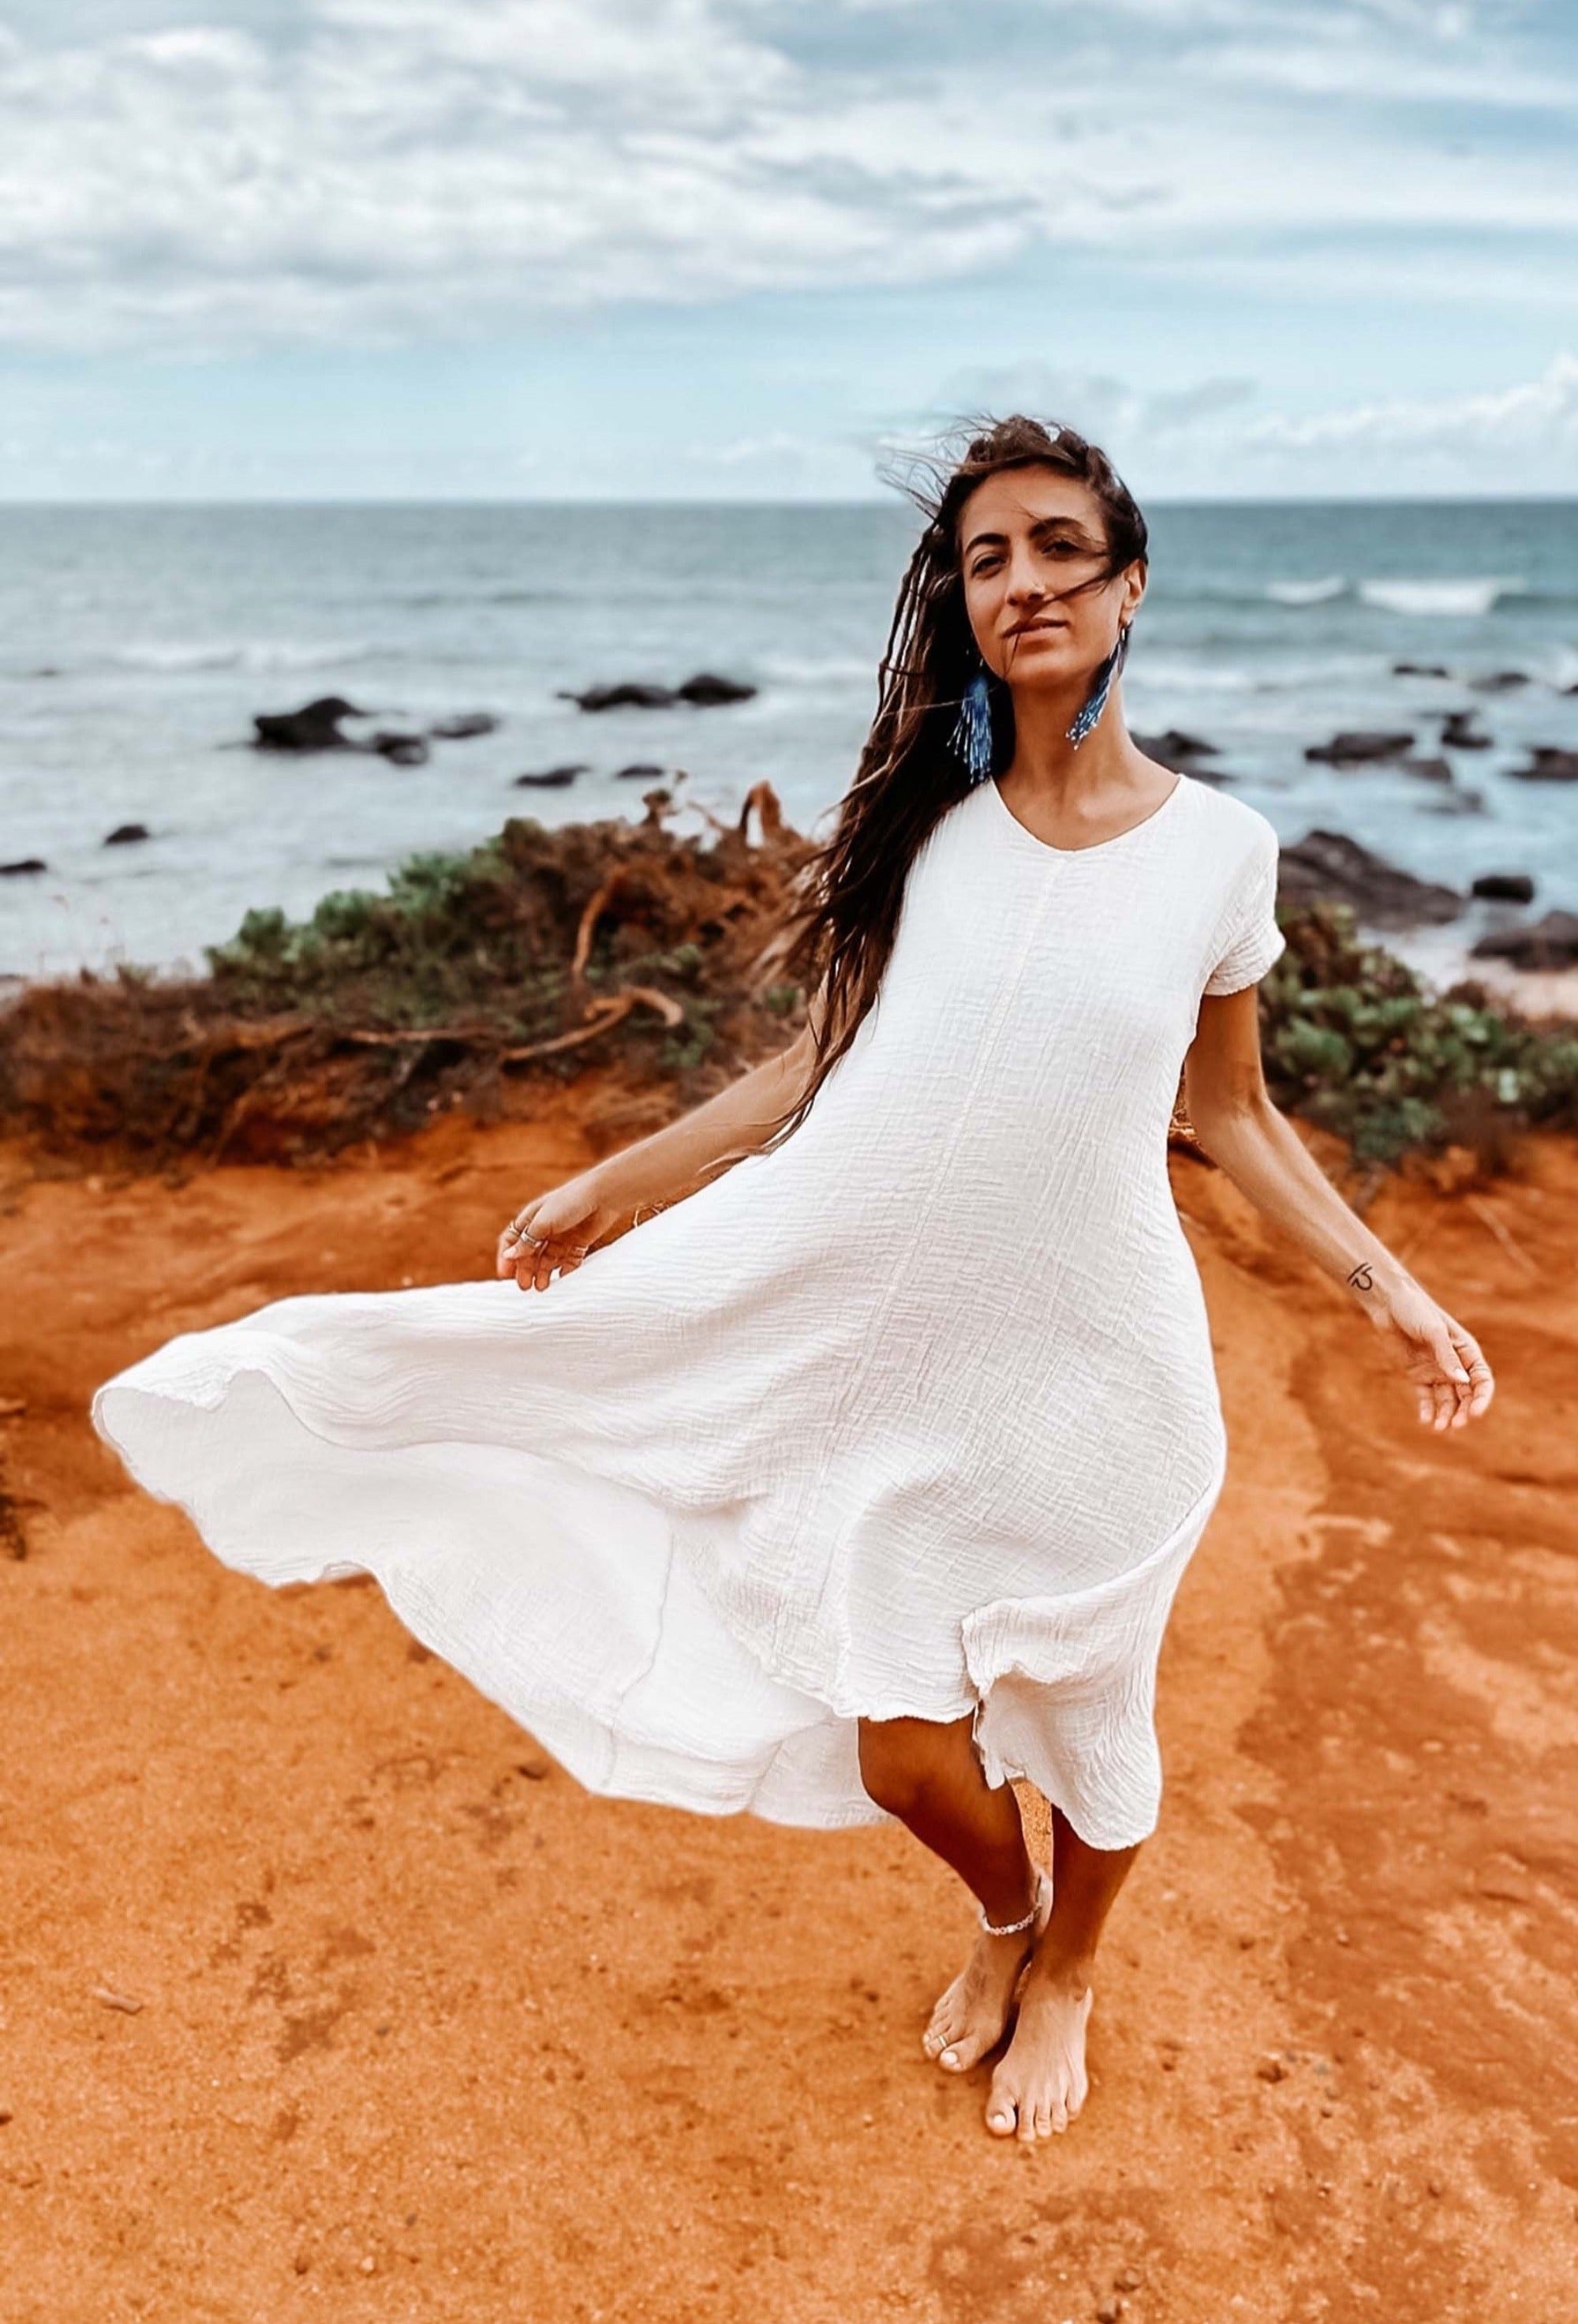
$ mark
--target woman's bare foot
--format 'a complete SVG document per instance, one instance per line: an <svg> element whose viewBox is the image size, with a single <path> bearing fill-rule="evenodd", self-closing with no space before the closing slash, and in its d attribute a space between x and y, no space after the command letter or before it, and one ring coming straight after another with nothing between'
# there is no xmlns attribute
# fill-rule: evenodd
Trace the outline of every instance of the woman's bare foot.
<svg viewBox="0 0 1578 2324"><path fill-rule="evenodd" d="M983 1932L977 1939L965 1967L938 1999L922 2043L927 2054L948 2072L966 2072L1001 2040L1011 2016L1015 1991L1025 1963L1047 1923L1052 1905L1052 1886L1045 1873L1038 1873L1036 1919L1032 1929L1014 1937L993 1937Z"/></svg>
<svg viewBox="0 0 1578 2324"><path fill-rule="evenodd" d="M1037 1959L1025 1979L1012 2042L993 2076L984 2117L988 2130L999 2137L1015 2135L1027 2144L1065 2130L1082 2107L1088 2090L1085 2060L1085 2032L1093 2000L1089 1963L1049 1962Z"/></svg>

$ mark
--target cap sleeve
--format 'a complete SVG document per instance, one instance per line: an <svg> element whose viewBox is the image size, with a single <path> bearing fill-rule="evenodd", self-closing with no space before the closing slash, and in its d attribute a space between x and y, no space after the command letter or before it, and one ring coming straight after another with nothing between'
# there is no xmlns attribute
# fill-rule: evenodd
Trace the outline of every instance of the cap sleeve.
<svg viewBox="0 0 1578 2324"><path fill-rule="evenodd" d="M1284 951L1287 944L1275 918L1279 848L1275 829L1262 818L1256 845L1241 874L1223 920L1224 942L1203 990L1216 996L1234 992L1259 982Z"/></svg>

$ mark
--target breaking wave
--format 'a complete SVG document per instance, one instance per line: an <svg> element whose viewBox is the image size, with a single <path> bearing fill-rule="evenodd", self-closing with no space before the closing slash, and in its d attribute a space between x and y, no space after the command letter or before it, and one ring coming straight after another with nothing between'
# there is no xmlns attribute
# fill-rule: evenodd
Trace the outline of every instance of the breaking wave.
<svg viewBox="0 0 1578 2324"><path fill-rule="evenodd" d="M1444 578L1392 578L1361 581L1357 587L1361 601L1383 610L1402 614L1459 618L1484 616L1504 597L1526 595L1525 585L1520 579L1493 576L1464 577Z"/></svg>
<svg viewBox="0 0 1578 2324"><path fill-rule="evenodd" d="M271 641L215 641L176 643L134 643L118 648L110 659L120 667L171 674L213 669L236 669L261 673L337 668L382 658L380 650L363 641L328 642L312 645Z"/></svg>
<svg viewBox="0 0 1578 2324"><path fill-rule="evenodd" d="M1339 598L1347 593L1347 580L1340 575L1312 579L1272 580L1266 585L1264 595L1272 602L1292 607L1327 603Z"/></svg>

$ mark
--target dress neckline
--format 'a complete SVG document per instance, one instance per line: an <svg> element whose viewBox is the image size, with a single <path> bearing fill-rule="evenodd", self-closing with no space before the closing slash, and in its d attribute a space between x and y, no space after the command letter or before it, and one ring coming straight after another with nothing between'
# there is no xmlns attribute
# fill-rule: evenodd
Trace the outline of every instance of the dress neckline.
<svg viewBox="0 0 1578 2324"><path fill-rule="evenodd" d="M1138 821L1108 837L1079 848L1062 849L1038 837L1023 824L1006 802L994 776L988 776L981 787L992 792L1001 817L1023 845L1054 860L1076 860L1111 851L1147 830L1165 816L1189 779L1181 770L1175 770L1176 779L1172 788L1159 804Z"/></svg>

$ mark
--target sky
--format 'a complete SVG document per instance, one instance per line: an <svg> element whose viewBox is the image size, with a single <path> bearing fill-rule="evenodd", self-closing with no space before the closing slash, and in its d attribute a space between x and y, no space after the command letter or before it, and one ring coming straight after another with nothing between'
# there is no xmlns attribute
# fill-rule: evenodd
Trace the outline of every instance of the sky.
<svg viewBox="0 0 1578 2324"><path fill-rule="evenodd" d="M0 499L850 499L878 493L884 459L967 412L1025 408L1097 437L1142 497L1578 493L1578 7L1570 0L14 0L0 34Z"/></svg>

